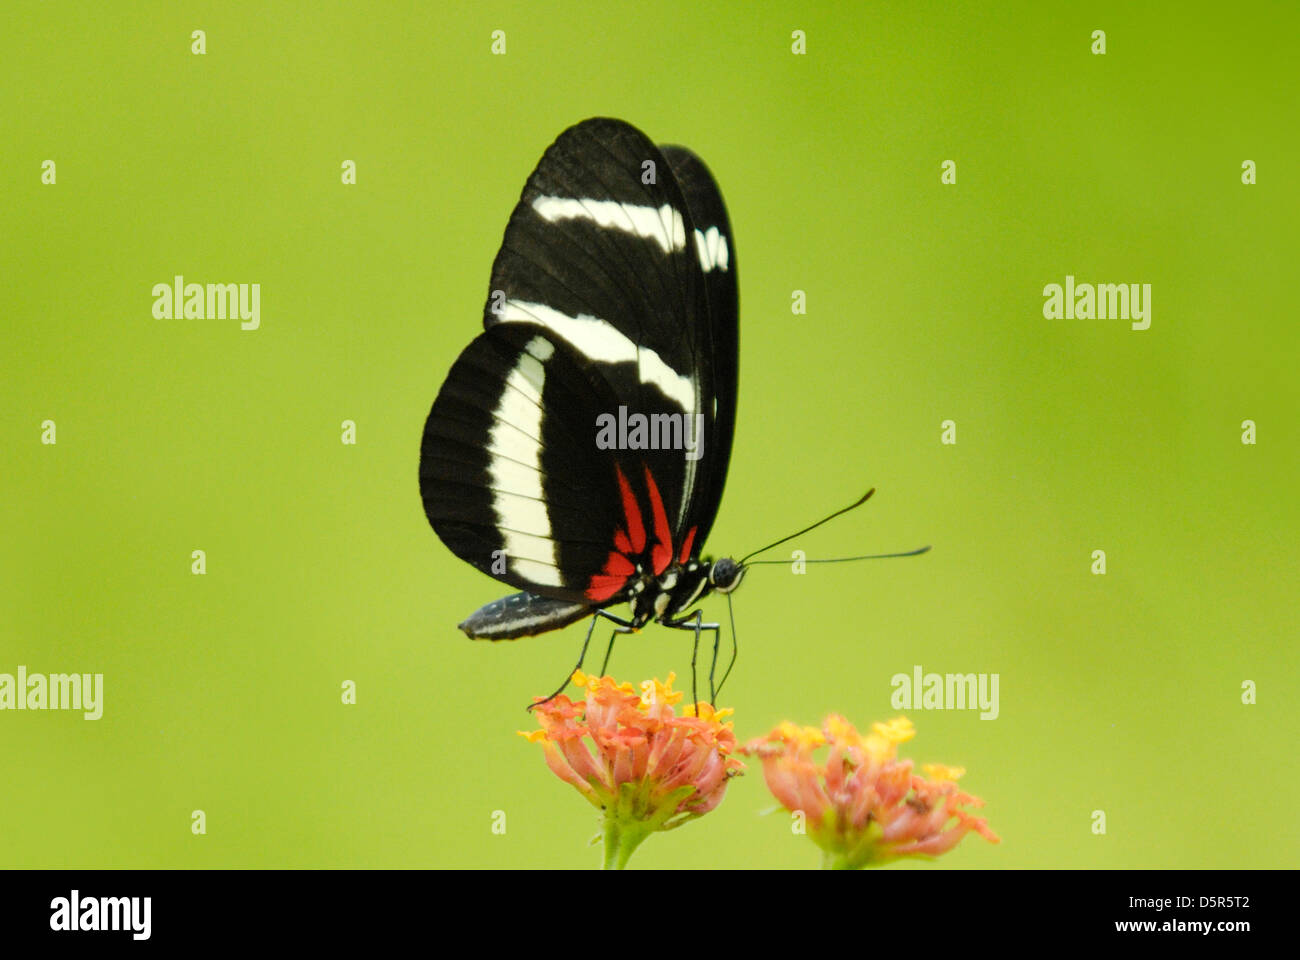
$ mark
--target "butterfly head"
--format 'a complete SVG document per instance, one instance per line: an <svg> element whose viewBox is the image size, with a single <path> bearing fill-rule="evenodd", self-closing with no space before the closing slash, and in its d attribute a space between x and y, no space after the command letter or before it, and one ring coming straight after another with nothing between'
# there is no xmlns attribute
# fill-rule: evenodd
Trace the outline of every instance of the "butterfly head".
<svg viewBox="0 0 1300 960"><path fill-rule="evenodd" d="M711 589L724 594L734 591L739 585L744 576L745 568L730 557L722 557L712 563L709 572L709 582Z"/></svg>

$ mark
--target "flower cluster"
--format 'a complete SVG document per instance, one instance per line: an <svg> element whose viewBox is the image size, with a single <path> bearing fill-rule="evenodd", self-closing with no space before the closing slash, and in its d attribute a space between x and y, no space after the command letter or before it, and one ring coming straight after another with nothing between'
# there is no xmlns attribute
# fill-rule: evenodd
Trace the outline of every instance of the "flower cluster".
<svg viewBox="0 0 1300 960"><path fill-rule="evenodd" d="M823 849L827 866L849 869L878 865L904 856L937 856L953 848L968 832L975 831L991 842L1000 842L984 821L964 808L982 806L982 800L959 791L955 781L964 773L963 769L930 764L923 768L929 779L914 774L912 761L897 758L898 745L914 737L913 725L904 717L873 725L871 734L862 735L840 715L828 715L821 729L783 723L766 736L750 742L740 752L761 758L768 788L786 809L803 814L810 837ZM814 752L824 747L829 751L824 762L814 760Z"/></svg>
<svg viewBox="0 0 1300 960"><path fill-rule="evenodd" d="M744 767L732 754L737 744L731 723L723 720L732 712L701 703L684 708L680 717L673 709L683 696L672 689L674 673L662 684L657 679L643 683L640 696L630 683L620 684L610 677L589 676L577 671L572 680L586 695L577 702L562 694L535 707L540 729L520 734L543 746L548 767L604 812L606 866L622 867L640 842L655 831L672 829L714 809L722 800L728 780Z"/></svg>

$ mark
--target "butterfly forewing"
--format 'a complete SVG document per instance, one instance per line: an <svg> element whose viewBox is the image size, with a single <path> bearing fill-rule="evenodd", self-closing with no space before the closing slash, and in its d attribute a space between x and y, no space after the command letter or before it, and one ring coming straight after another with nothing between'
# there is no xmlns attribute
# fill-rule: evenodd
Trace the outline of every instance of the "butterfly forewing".
<svg viewBox="0 0 1300 960"><path fill-rule="evenodd" d="M733 252L722 198L703 164L684 148L657 148L636 129L618 120L592 119L569 129L549 148L524 187L493 266L482 334L462 353L445 382L426 424L420 474L426 512L437 533L457 555L498 579L546 599L596 607L622 600L634 572L660 573L674 560L698 554L720 501L734 424L736 380L736 303ZM678 417L677 445L658 449L597 442L600 417ZM573 610L519 601L484 618L499 626L515 609L567 621Z"/></svg>

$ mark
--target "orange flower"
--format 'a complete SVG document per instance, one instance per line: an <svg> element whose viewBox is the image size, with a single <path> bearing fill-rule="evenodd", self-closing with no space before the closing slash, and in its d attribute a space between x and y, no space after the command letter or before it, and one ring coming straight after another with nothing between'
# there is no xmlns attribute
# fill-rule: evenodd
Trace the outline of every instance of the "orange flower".
<svg viewBox="0 0 1300 960"><path fill-rule="evenodd" d="M671 689L676 676L670 673L666 684L657 680L643 682L640 696L630 683L619 684L611 677L590 677L577 670L572 681L587 692L584 699L576 702L563 695L538 704L535 713L542 728L521 734L532 742L542 743L548 767L604 812L605 867L622 868L636 847L654 831L673 829L714 809L722 800L728 780L744 767L732 754L736 744L731 722L721 721L732 712L700 703L677 716L673 708L683 697Z"/></svg>
<svg viewBox="0 0 1300 960"><path fill-rule="evenodd" d="M936 856L950 850L971 830L993 843L1000 841L983 819L973 816L964 807L981 807L984 801L959 791L955 781L965 772L960 768L926 765L927 779L912 773L913 761L897 759L897 745L914 737L914 727L905 717L873 725L871 734L863 736L841 716L829 715L820 729L783 723L766 736L750 742L740 752L761 757L768 789L787 810L803 812L810 836L823 848L826 865L846 870L878 865L905 856ZM818 764L812 754L821 747L830 748L825 764Z"/></svg>

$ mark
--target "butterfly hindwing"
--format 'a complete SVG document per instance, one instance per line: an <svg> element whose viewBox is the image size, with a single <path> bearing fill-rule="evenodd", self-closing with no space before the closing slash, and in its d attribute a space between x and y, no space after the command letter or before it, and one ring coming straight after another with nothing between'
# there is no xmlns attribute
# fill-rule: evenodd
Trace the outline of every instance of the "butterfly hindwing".
<svg viewBox="0 0 1300 960"><path fill-rule="evenodd" d="M696 551L707 538L723 494L734 433L737 396L739 315L736 259L729 218L721 192L704 162L689 149L675 145L661 147L688 205L694 226L694 242L708 303L708 322L696 324L697 354L709 368L707 378L714 400L709 446L705 450L699 479L691 501L686 527L697 527Z"/></svg>
<svg viewBox="0 0 1300 960"><path fill-rule="evenodd" d="M593 428L587 427L614 400L600 381L587 377L580 359L563 340L531 325L508 324L481 334L461 354L446 379L426 423L419 474L426 513L436 532L459 557L507 584L554 599L582 603L589 576L604 565L618 492L607 463L591 456Z"/></svg>

